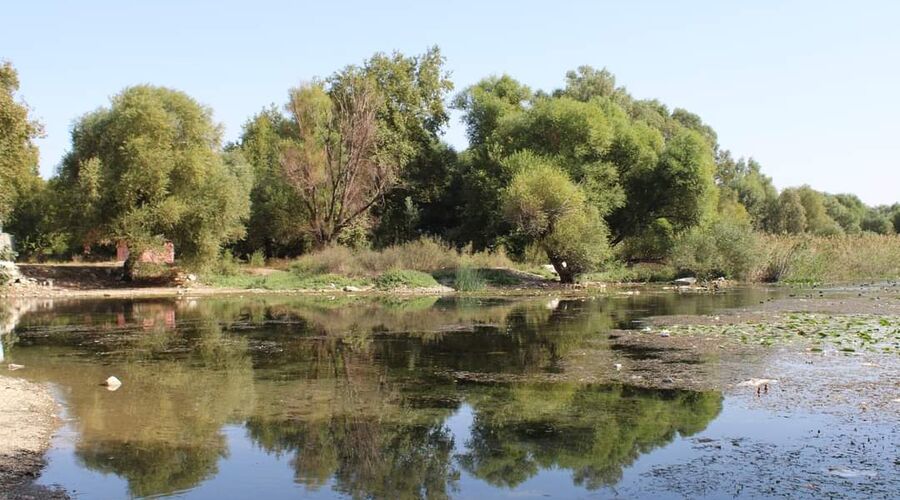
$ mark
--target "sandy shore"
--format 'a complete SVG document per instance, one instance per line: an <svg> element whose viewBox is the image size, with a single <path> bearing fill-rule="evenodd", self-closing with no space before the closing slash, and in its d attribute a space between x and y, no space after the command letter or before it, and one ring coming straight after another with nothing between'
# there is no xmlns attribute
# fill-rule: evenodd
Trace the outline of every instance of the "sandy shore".
<svg viewBox="0 0 900 500"><path fill-rule="evenodd" d="M39 475L44 463L44 454L49 446L51 437L58 425L57 404L46 386L7 376L0 375L0 499L13 498L45 498L53 496L52 492L44 491L33 487L29 484Z"/></svg>

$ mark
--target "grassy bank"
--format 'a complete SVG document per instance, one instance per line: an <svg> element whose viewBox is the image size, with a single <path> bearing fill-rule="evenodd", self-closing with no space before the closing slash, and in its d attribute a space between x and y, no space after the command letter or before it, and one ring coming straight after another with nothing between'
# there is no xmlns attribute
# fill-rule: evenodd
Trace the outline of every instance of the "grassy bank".
<svg viewBox="0 0 900 500"><path fill-rule="evenodd" d="M287 261L272 261L264 268L259 261L243 264L227 259L210 272L204 274L204 282L217 287L277 290L323 290L348 287L367 288L382 290L415 289L435 289L442 285L464 291L476 291L491 286L518 286L529 280L539 280L538 269L513 262L502 252L476 252L465 250L460 251L434 239L423 238L415 241L378 250L334 246Z"/></svg>

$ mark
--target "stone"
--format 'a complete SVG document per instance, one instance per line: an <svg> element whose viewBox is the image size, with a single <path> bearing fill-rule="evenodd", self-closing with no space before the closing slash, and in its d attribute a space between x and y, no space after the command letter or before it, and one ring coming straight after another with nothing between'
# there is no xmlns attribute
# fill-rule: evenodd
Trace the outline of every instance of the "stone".
<svg viewBox="0 0 900 500"><path fill-rule="evenodd" d="M695 277L685 277L683 278L675 279L673 283L680 286L691 286L695 284L696 284L697 280Z"/></svg>
<svg viewBox="0 0 900 500"><path fill-rule="evenodd" d="M109 376L102 385L105 385L109 391L115 391L122 386L122 382L118 378L114 376Z"/></svg>
<svg viewBox="0 0 900 500"><path fill-rule="evenodd" d="M348 292L358 292L362 291L362 289L358 287L350 285L348 285L343 287L343 291Z"/></svg>
<svg viewBox="0 0 900 500"><path fill-rule="evenodd" d="M16 364L12 364L12 363L8 365L8 369L11 371L15 371L24 368L24 365Z"/></svg>

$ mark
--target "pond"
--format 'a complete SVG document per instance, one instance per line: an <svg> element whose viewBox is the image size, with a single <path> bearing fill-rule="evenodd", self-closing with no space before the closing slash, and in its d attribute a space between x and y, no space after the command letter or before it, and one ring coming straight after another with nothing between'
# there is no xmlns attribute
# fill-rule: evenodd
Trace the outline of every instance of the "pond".
<svg viewBox="0 0 900 500"><path fill-rule="evenodd" d="M790 419L718 392L639 387L613 380L584 382L564 376L570 359L591 343L590 357L606 359L601 341L614 329L640 328L650 315L699 314L760 303L782 292L761 288L744 288L718 294L648 293L577 298L393 298L266 296L191 299L59 300L21 305L3 340L5 361L27 366L13 375L51 384L63 406L65 424L54 440L40 484L59 485L76 498L166 497L201 498L334 498L618 497L683 497L686 477L677 477L679 465L705 460L711 446L739 447L748 438L767 457L772 447L797 449L814 461L816 452L801 441L816 433L840 432L825 417L796 411ZM690 490L690 496L730 497L741 492L712 481L707 488ZM719 460L703 468L710 474L742 474L741 463ZM115 392L100 384L112 374L124 383ZM744 483L764 480L747 472ZM612 362L600 365L615 372Z"/></svg>

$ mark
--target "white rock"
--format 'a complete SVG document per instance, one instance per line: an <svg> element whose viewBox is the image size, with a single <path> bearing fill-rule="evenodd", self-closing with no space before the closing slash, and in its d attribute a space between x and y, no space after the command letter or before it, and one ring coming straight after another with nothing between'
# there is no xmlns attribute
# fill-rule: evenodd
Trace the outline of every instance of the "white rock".
<svg viewBox="0 0 900 500"><path fill-rule="evenodd" d="M697 280L695 277L684 277L686 278L681 278L674 280L673 284L685 286L690 286L695 284Z"/></svg>
<svg viewBox="0 0 900 500"><path fill-rule="evenodd" d="M358 292L362 291L362 289L358 287L350 285L346 285L348 286L343 287L343 291L348 292Z"/></svg>
<svg viewBox="0 0 900 500"><path fill-rule="evenodd" d="M18 370L24 368L24 365L16 364L9 364L8 367L9 370L12 371Z"/></svg>
<svg viewBox="0 0 900 500"><path fill-rule="evenodd" d="M622 367L622 364L618 363L614 364L616 371L621 371Z"/></svg>
<svg viewBox="0 0 900 500"><path fill-rule="evenodd" d="M109 376L106 380L104 384L109 391L114 391L121 387L122 383L118 378L114 376Z"/></svg>

